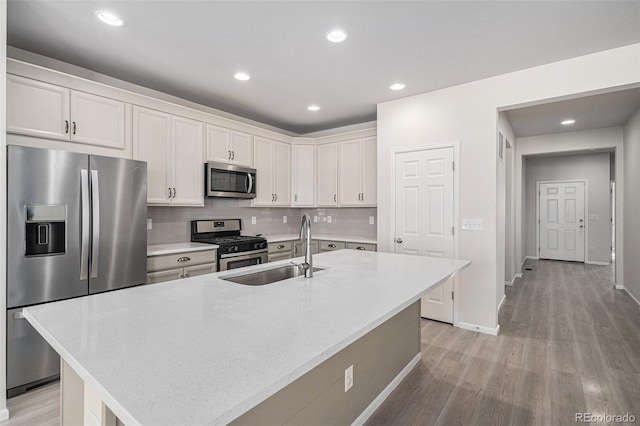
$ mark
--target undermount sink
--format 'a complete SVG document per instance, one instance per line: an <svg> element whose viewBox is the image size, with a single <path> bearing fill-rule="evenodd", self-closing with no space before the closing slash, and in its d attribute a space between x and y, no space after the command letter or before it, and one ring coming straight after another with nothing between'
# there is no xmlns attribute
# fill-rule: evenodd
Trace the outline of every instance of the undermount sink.
<svg viewBox="0 0 640 426"><path fill-rule="evenodd" d="M300 276L304 276L304 271L302 266L290 264L292 265L287 265L245 274L220 277L220 279L245 285L260 286ZM323 270L324 268L313 267L314 272Z"/></svg>

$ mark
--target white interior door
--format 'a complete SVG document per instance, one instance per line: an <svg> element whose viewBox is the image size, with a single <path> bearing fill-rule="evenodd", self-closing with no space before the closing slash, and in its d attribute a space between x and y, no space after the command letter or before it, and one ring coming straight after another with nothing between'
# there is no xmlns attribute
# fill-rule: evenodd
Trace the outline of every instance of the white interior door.
<svg viewBox="0 0 640 426"><path fill-rule="evenodd" d="M552 183L539 183L539 257L545 259L563 260L584 262L585 224L585 182L556 182Z"/></svg>
<svg viewBox="0 0 640 426"><path fill-rule="evenodd" d="M454 257L454 239L453 235L454 213L454 193L453 148L442 148L396 154L395 165L396 169L395 186L395 253L437 257ZM449 281L433 290L422 299L422 317L453 323L453 282Z"/></svg>

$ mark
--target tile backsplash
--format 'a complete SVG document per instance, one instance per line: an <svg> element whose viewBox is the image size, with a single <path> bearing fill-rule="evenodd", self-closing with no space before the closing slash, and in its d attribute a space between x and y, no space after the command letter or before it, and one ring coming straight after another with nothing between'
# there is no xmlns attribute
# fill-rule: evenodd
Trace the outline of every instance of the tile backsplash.
<svg viewBox="0 0 640 426"><path fill-rule="evenodd" d="M313 220L316 216L319 220L312 224L312 232L316 234L332 234L376 239L376 224L369 225L369 217L373 216L377 222L377 208L335 208L331 209L321 208L316 209L282 208L258 208L248 207L248 201L244 200L215 198L205 198L205 207L148 207L148 218L152 220L152 229L148 230L148 245L182 242L190 242L190 221L196 219L219 219L240 218L242 222L242 233L246 235L254 235L260 233L266 235L298 233L302 214L309 214ZM256 225L251 224L252 216L256 218ZM287 223L283 223L283 216L287 216ZM331 224L327 221L331 215Z"/></svg>

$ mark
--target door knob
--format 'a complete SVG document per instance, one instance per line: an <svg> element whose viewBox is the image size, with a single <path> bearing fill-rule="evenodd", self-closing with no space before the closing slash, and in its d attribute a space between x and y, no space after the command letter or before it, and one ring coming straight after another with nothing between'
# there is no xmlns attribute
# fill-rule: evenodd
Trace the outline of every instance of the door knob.
<svg viewBox="0 0 640 426"><path fill-rule="evenodd" d="M400 238L396 238L396 243L400 243L399 244L403 242L404 241Z"/></svg>

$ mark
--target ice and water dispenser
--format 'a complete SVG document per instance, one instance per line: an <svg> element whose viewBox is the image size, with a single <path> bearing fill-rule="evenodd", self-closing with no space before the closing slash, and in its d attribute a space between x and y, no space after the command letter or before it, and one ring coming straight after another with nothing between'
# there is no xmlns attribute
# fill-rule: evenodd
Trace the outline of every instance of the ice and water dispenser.
<svg viewBox="0 0 640 426"><path fill-rule="evenodd" d="M25 205L25 222L26 242L25 253L26 257L64 254L66 250L66 229L67 209L66 205Z"/></svg>

